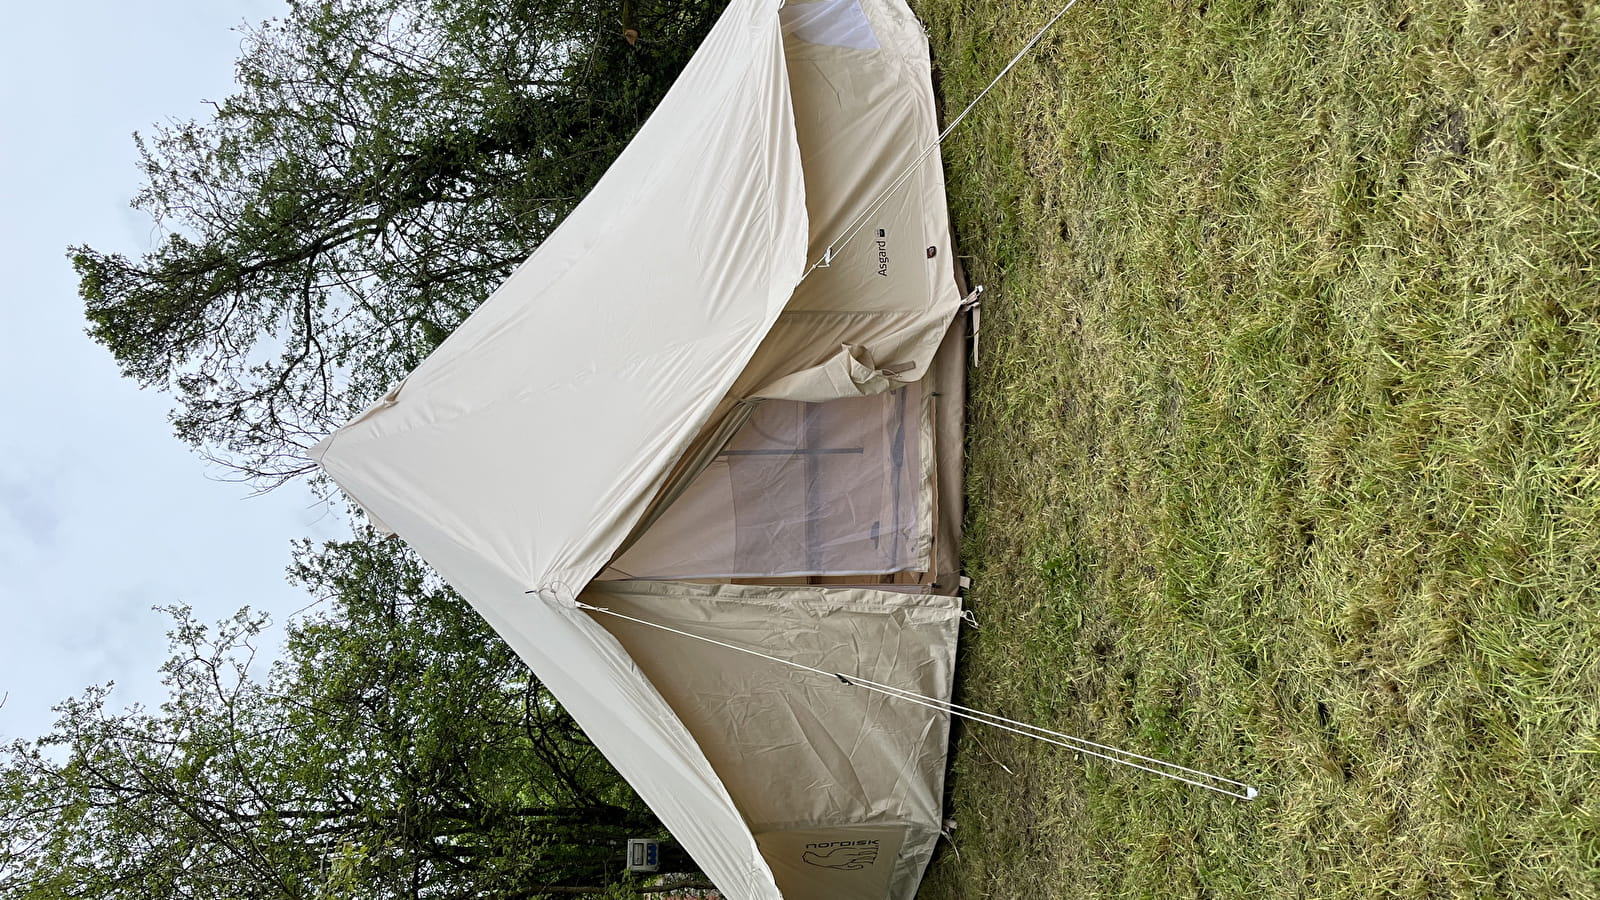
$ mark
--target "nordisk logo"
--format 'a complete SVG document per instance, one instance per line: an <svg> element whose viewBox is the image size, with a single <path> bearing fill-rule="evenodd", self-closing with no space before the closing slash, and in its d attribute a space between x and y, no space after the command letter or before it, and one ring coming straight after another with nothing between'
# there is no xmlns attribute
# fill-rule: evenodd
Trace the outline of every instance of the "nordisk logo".
<svg viewBox="0 0 1600 900"><path fill-rule="evenodd" d="M876 243L878 258L878 267L877 274L883 277L888 277L889 257L887 251L886 231L883 229L877 229L878 238Z"/></svg>
<svg viewBox="0 0 1600 900"><path fill-rule="evenodd" d="M874 865L879 853L878 840L837 841L807 844L802 860L810 865L843 870L858 870Z"/></svg>

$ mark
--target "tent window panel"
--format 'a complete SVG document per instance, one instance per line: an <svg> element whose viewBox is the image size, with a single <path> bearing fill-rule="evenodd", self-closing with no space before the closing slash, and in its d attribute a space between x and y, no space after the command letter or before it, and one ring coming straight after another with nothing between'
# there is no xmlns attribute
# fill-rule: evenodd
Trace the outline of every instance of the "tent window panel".
<svg viewBox="0 0 1600 900"><path fill-rule="evenodd" d="M875 50L881 47L858 0L822 0L818 2L785 4L779 14L785 36L812 44L835 46L861 50Z"/></svg>
<svg viewBox="0 0 1600 900"><path fill-rule="evenodd" d="M764 401L719 457L610 570L610 577L653 578L772 577L796 575L878 574L925 569L923 533L920 387L914 386L884 394L815 404L786 401Z"/></svg>

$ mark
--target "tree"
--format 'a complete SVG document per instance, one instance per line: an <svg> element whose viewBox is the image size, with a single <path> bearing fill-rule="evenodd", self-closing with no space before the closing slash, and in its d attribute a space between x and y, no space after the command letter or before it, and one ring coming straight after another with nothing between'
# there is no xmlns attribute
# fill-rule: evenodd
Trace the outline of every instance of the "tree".
<svg viewBox="0 0 1600 900"><path fill-rule="evenodd" d="M664 835L662 828L514 654L414 557L371 537L317 548L301 545L293 573L330 607L290 628L286 650L264 684L246 676L265 620L246 611L212 630L178 608L165 675L171 694L159 711L110 712L103 688L63 705L56 731L36 742L15 742L0 773L0 896L23 898L306 898L535 897L577 886L620 886L624 839Z"/></svg>
<svg viewBox="0 0 1600 900"><path fill-rule="evenodd" d="M235 95L215 104L209 120L169 124L138 140L145 183L134 204L152 215L165 237L142 257L72 247L91 335L110 350L125 375L175 394L174 426L181 437L266 488L309 471L308 448L417 364L560 222L642 123L720 11L721 0L467 0L327 0L292 3L285 18L246 30ZM298 551L293 576L325 599L321 612L290 627L286 652L264 684L245 676L265 621L248 613L210 629L179 608L166 676L171 698L158 710L111 711L103 688L61 706L57 730L38 741L13 743L0 766L0 895L11 897L523 897L617 885L621 838L662 834L659 825L531 674L466 605L398 545L370 537Z"/></svg>
<svg viewBox="0 0 1600 900"><path fill-rule="evenodd" d="M309 471L308 448L417 364L547 235L593 184L658 101L720 10L720 0L659 0L616 8L614 0L504 0L494 3L435 0L294 0L286 17L246 31L236 94L215 105L212 119L160 127L139 142L145 185L133 204L151 214L166 238L138 259L81 246L71 249L92 336L110 350L126 376L175 393L177 435L266 488ZM631 45L617 28L621 14L644 36Z"/></svg>

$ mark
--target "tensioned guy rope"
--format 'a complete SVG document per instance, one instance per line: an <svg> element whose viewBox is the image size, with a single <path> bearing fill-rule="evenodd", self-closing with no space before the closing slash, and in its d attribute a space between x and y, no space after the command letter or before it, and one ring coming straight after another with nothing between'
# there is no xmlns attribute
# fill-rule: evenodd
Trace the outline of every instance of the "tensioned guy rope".
<svg viewBox="0 0 1600 900"><path fill-rule="evenodd" d="M575 601L577 608L610 616L829 678L892 698L914 703L932 710L1001 729L1125 766L1246 801L1255 799L1258 793L1256 788L1245 783L1115 747L942 700L847 673L832 672L749 648L642 619L602 607Z"/></svg>
<svg viewBox="0 0 1600 900"><path fill-rule="evenodd" d="M1100 759L1248 802L1258 796L1257 788L1235 780L929 696L848 673L829 671L741 646L574 600L576 608L606 615L832 679L890 698L915 704L943 714L994 727ZM918 167L1079 0L1069 0L1023 47L991 81L886 188L865 207L826 248L823 254L804 273L829 265L835 252L862 229L870 216L910 179Z"/></svg>
<svg viewBox="0 0 1600 900"><path fill-rule="evenodd" d="M865 225L869 218L901 187L908 181L918 167L974 109L986 96L1039 42L1061 18L1077 4L1078 0L1069 0L1051 19L1047 21L1002 69L974 98L905 168L896 179L865 207L825 249L823 254L803 273L801 281L817 268L830 266L834 253L857 234Z"/></svg>

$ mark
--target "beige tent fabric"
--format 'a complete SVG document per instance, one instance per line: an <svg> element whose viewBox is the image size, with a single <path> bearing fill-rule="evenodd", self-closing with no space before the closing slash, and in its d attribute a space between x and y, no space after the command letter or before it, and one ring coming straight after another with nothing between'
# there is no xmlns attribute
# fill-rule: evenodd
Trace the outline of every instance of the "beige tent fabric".
<svg viewBox="0 0 1600 900"><path fill-rule="evenodd" d="M670 496L719 451L764 388L832 361L836 369L787 382L820 401L819 383L862 397L923 376L955 305L938 156L931 154L862 233L801 283L811 258L935 136L925 39L901 0L822 0L815 4L733 0L678 82L597 187L522 267L405 381L314 449L322 468L371 518L398 533L449 581L519 653L724 892L741 900L779 900L778 877L790 898L910 897L933 844L944 755L943 727L870 705L819 711L801 732L816 743L811 807L793 816L759 806L751 785L772 774L764 762L743 772L714 740L716 724L667 694L683 690L665 667L645 676L649 647L620 642L573 601L645 517L653 498ZM952 610L874 590L834 610L837 597L795 601L788 611L817 621L788 627L777 649L824 653L848 631L865 654L859 664L947 697L955 636ZM800 692L762 694L804 720ZM892 870L859 864L874 846ZM807 752L792 742L771 759ZM850 749L841 762L826 742ZM752 722L777 709L756 705Z"/></svg>
<svg viewBox="0 0 1600 900"><path fill-rule="evenodd" d="M861 4L884 49L873 51L808 43L790 34L786 50L806 182L810 235L809 259L814 263L832 246L830 263L811 270L733 389L734 397L774 395L769 386L796 371L829 364L841 345L855 346L878 365L902 372L897 381L922 377L961 299L951 273L948 215L939 153L933 152L914 167L908 181L885 197L885 192L938 136L925 35L904 4L881 2ZM823 3L788 3L782 12L787 22L819 5ZM875 212L857 221L869 203L884 199ZM858 225L859 229L846 243L836 243Z"/></svg>
<svg viewBox="0 0 1600 900"><path fill-rule="evenodd" d="M781 312L803 271L806 224L803 183L777 12L770 0L734 0L672 90L592 193L505 284L393 392L315 449L322 467L352 499L413 546L504 635L718 884L740 897L775 898L779 895L750 835L700 751L609 634L564 606L608 559Z"/></svg>
<svg viewBox="0 0 1600 900"><path fill-rule="evenodd" d="M918 22L901 0L822 0L786 3L780 13L786 32L786 56L805 180L809 228L808 268L834 247L828 265L810 268L775 324L720 404L624 546L630 546L716 454L733 432L723 419L746 414L751 398L771 397L814 402L879 392L923 377L962 299L955 281L941 159L936 149L917 161L938 135L926 38ZM840 242L872 203L885 200L848 241ZM908 180L885 194L910 168ZM812 42L832 37L844 45Z"/></svg>
<svg viewBox="0 0 1600 900"><path fill-rule="evenodd" d="M809 392L803 398L772 389L773 384L809 368L848 365L838 357L842 345L857 349L853 356L897 371L896 382L921 378L961 299L951 274L949 224L941 162L937 150L915 165L907 182L885 197L885 192L938 136L926 37L907 7L897 0L822 0L812 3L787 2L780 14L787 27L786 54L806 187L810 262L815 263L833 246L828 265L811 269L729 394L733 397L778 396L817 401L827 398ZM820 17L850 18L854 12L868 23L880 47L871 50L809 42L803 38L828 36L794 24L818 17L817 8L828 10ZM884 200L847 242L839 243L869 204ZM862 379L854 376L835 396L854 396ZM881 380L872 389L886 390L890 383Z"/></svg>
<svg viewBox="0 0 1600 900"><path fill-rule="evenodd" d="M781 399L812 403L868 396L889 390L897 383L890 379L890 373L875 366L870 353L863 349L845 343L831 358L815 366L785 376L761 388L754 399Z"/></svg>
<svg viewBox="0 0 1600 900"><path fill-rule="evenodd" d="M613 633L699 743L747 821L788 900L899 900L912 897L938 836L949 719L924 707L771 661L597 613L596 620ZM595 582L582 600L647 621L828 671L853 675L935 697L950 697L960 605L955 598L860 589L689 584L670 582Z"/></svg>

